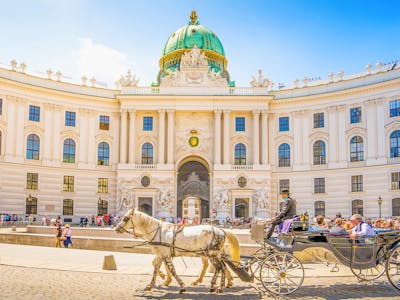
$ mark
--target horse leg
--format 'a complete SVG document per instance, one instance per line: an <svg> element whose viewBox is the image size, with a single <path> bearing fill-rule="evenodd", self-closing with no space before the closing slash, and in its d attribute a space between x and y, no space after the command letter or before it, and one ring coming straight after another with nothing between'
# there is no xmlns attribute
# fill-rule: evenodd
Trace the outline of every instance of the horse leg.
<svg viewBox="0 0 400 300"><path fill-rule="evenodd" d="M203 280L206 272L209 265L209 261L208 257L204 256L201 257L201 258L203 266L202 270L198 279L193 282L192 285L195 286L201 283L202 283Z"/></svg>
<svg viewBox="0 0 400 300"><path fill-rule="evenodd" d="M186 290L184 287L184 283L177 274L171 258L169 257L164 257L164 262L165 266L169 269L169 271L172 275L177 281L179 285L181 288L179 292L180 293L182 293L186 291Z"/></svg>
<svg viewBox="0 0 400 300"><path fill-rule="evenodd" d="M219 261L221 270L220 268L221 275L220 286L220 287L217 291L217 293L222 293L223 291L224 286L225 288L225 281L226 271L227 269L224 262L220 260Z"/></svg>
<svg viewBox="0 0 400 300"><path fill-rule="evenodd" d="M215 286L216 286L216 282L218 277L218 275L220 271L220 264L218 262L217 258L213 257L210 257L211 262L213 265L215 269L215 271L213 276L211 280L211 284L210 291L212 293L216 291L217 290Z"/></svg>
<svg viewBox="0 0 400 300"><path fill-rule="evenodd" d="M161 271L161 267L158 272L158 275L163 279L165 278L165 274ZM157 262L157 258L154 258L152 262L153 268Z"/></svg>
<svg viewBox="0 0 400 300"><path fill-rule="evenodd" d="M154 287L156 280L157 275L159 272L162 262L161 258L160 258L157 256L153 261L154 268L153 272L153 276L151 281L149 285L147 287L146 285L145 291L149 291Z"/></svg>
<svg viewBox="0 0 400 300"><path fill-rule="evenodd" d="M228 268L225 267L226 273L226 277L228 282L227 284L227 288L229 288L233 286L233 278Z"/></svg>
<svg viewBox="0 0 400 300"><path fill-rule="evenodd" d="M166 275L167 277L164 283L164 286L169 286L172 280L172 276L170 271L166 264L164 263L166 270L167 275Z"/></svg>

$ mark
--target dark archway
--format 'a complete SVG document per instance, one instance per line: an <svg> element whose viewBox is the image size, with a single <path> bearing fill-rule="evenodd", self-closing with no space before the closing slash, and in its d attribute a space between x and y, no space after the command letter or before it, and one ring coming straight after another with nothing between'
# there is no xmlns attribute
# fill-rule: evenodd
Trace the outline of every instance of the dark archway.
<svg viewBox="0 0 400 300"><path fill-rule="evenodd" d="M210 186L209 184L210 180L209 171L206 166L202 163L194 160L190 160L182 164L178 170L177 181L177 216L181 218L183 214L182 209L182 201L189 196L196 197L200 198L201 202L201 218L209 218L210 202Z"/></svg>

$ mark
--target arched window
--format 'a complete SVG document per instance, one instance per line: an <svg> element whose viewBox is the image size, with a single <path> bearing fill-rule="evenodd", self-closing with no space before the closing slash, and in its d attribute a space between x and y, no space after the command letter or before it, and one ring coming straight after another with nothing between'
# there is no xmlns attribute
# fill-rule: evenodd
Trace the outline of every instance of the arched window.
<svg viewBox="0 0 400 300"><path fill-rule="evenodd" d="M279 158L279 167L286 167L290 166L290 146L286 143L284 143L279 146L278 154Z"/></svg>
<svg viewBox="0 0 400 300"><path fill-rule="evenodd" d="M350 143L350 161L352 162L363 161L364 159L364 152L363 141L362 137L358 136L354 136L356 137L351 138Z"/></svg>
<svg viewBox="0 0 400 300"><path fill-rule="evenodd" d="M28 159L39 160L40 146L40 141L39 137L35 134L29 134L27 138L27 142L26 157Z"/></svg>
<svg viewBox="0 0 400 300"><path fill-rule="evenodd" d="M69 138L67 139L65 139L63 145L63 162L68 163L75 163L75 154L76 146L75 141Z"/></svg>
<svg viewBox="0 0 400 300"><path fill-rule="evenodd" d="M108 143L104 142L100 142L98 146L98 165L103 165L108 166L109 164L109 147Z"/></svg>
<svg viewBox="0 0 400 300"><path fill-rule="evenodd" d="M317 165L326 164L326 149L325 142L321 140L319 140L315 142L313 146L313 161L314 165Z"/></svg>
<svg viewBox="0 0 400 300"><path fill-rule="evenodd" d="M234 164L237 165L246 165L246 147L244 144L240 143L238 144L236 144L234 150L234 159L235 157Z"/></svg>
<svg viewBox="0 0 400 300"><path fill-rule="evenodd" d="M392 200L392 216L400 216L400 198L395 198L393 199Z"/></svg>
<svg viewBox="0 0 400 300"><path fill-rule="evenodd" d="M142 145L142 164L153 164L153 157L154 159L153 150L153 145L150 143L146 143Z"/></svg>
<svg viewBox="0 0 400 300"><path fill-rule="evenodd" d="M392 132L390 136L390 157L392 158L396 158L400 157L400 130L395 130L397 131Z"/></svg>
<svg viewBox="0 0 400 300"><path fill-rule="evenodd" d="M352 212L353 216L355 214L359 214L363 216L363 200L357 199L358 200L353 200L352 203Z"/></svg>
<svg viewBox="0 0 400 300"><path fill-rule="evenodd" d="M26 214L28 215L32 214L35 215L37 214L37 205L38 199L36 197L32 197L29 195L30 196L26 198Z"/></svg>
<svg viewBox="0 0 400 300"><path fill-rule="evenodd" d="M319 216L317 215L325 216L325 201L315 201L314 204L314 216Z"/></svg>

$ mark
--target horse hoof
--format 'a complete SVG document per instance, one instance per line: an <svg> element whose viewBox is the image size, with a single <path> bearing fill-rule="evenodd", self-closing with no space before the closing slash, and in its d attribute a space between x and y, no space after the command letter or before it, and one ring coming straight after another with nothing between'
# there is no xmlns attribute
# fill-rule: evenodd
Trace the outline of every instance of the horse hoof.
<svg viewBox="0 0 400 300"><path fill-rule="evenodd" d="M186 290L185 288L181 288L179 292L179 294L181 294L187 291Z"/></svg>
<svg viewBox="0 0 400 300"><path fill-rule="evenodd" d="M233 286L233 283L228 283L226 287L229 288Z"/></svg>
<svg viewBox="0 0 400 300"><path fill-rule="evenodd" d="M169 286L171 282L169 281L165 281L163 285L167 287Z"/></svg>
<svg viewBox="0 0 400 300"><path fill-rule="evenodd" d="M197 283L199 282L195 281L190 284L193 286L197 286L199 284Z"/></svg>
<svg viewBox="0 0 400 300"><path fill-rule="evenodd" d="M144 290L145 291L151 291L152 287L151 289L151 286L147 286Z"/></svg>
<svg viewBox="0 0 400 300"><path fill-rule="evenodd" d="M222 289L220 288L219 287L216 291L216 293L220 294L221 292L222 294Z"/></svg>

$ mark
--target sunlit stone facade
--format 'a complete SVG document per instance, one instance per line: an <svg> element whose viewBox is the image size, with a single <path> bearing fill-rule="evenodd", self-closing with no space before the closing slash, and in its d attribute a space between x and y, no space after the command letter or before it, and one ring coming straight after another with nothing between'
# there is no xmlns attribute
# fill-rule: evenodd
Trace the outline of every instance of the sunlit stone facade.
<svg viewBox="0 0 400 300"><path fill-rule="evenodd" d="M193 16L182 39L186 49L174 44L179 30L171 36L160 62L158 82L150 87L141 87L131 73L118 80L116 89L97 88L94 80L83 79L82 85L62 82L59 75L48 72L48 78L35 77L13 61L10 68L0 68L0 213L59 215L76 220L81 216L102 213L120 214L132 206L158 217L259 217L270 217L276 209L280 187L289 187L298 204L298 211L331 216L340 211L345 217L355 212L374 217L379 215L378 196L382 197L381 215L400 215L400 143L400 63L368 65L364 72L352 75L330 74L326 80L295 80L292 86L276 87L259 72L252 80L249 87L235 87L230 80L224 51L215 34L200 25ZM189 41L198 41L190 46Z"/></svg>

